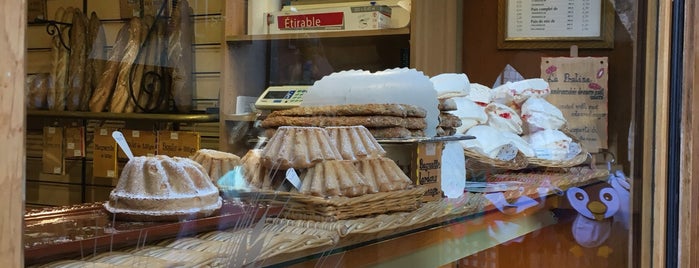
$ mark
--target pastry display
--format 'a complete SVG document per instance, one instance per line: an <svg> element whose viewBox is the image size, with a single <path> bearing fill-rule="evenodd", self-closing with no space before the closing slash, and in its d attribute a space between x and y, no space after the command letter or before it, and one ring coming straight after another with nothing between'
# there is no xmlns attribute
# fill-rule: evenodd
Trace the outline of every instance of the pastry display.
<svg viewBox="0 0 699 268"><path fill-rule="evenodd" d="M476 125L483 124L488 121L488 117L484 108L473 101L466 97L458 97L453 99L457 106L457 110L447 112L458 117L461 121L461 126L456 127L456 133L464 134L467 130Z"/></svg>
<svg viewBox="0 0 699 268"><path fill-rule="evenodd" d="M526 123L528 130L530 133L545 129L560 129L567 123L562 113L558 108L542 98L536 97L532 97L523 103L522 108L522 117Z"/></svg>
<svg viewBox="0 0 699 268"><path fill-rule="evenodd" d="M233 154L209 149L199 149L191 158L191 159L202 165L202 166L214 183L229 171L235 167L241 164L241 158Z"/></svg>
<svg viewBox="0 0 699 268"><path fill-rule="evenodd" d="M261 159L262 149L252 149L247 152L241 159L243 170L243 175L246 180L250 186L254 189L259 189L270 190L272 185L270 175L269 173L262 163L262 157Z"/></svg>
<svg viewBox="0 0 699 268"><path fill-rule="evenodd" d="M453 111L458 109L457 105L453 98L450 98L446 99L439 99L439 103L438 108L441 112L449 111Z"/></svg>
<svg viewBox="0 0 699 268"><path fill-rule="evenodd" d="M488 115L488 119L487 124L492 127L501 131L505 131L510 132L517 134L522 134L523 130L523 123L521 118L517 112L513 109L505 105L498 103L490 103L485 109L486 114Z"/></svg>
<svg viewBox="0 0 699 268"><path fill-rule="evenodd" d="M468 78L465 74L461 73L444 73L431 77L430 80L433 84L434 88L437 92L438 99L446 99L448 98L465 96L469 94L470 86L470 82Z"/></svg>
<svg viewBox="0 0 699 268"><path fill-rule="evenodd" d="M374 159L386 154L386 152L366 128L362 126L351 126L349 127L329 127L325 128L329 135L331 143L337 148L343 160L349 160L354 161L362 159Z"/></svg>
<svg viewBox="0 0 699 268"><path fill-rule="evenodd" d="M570 159L580 153L580 149L579 145L572 145L573 143L572 138L568 136L564 133L558 130L552 129L547 129L539 131L524 136L523 138L528 141L536 154L536 158L558 161Z"/></svg>
<svg viewBox="0 0 699 268"><path fill-rule="evenodd" d="M440 104L439 109L440 109L440 113L438 117L439 121L437 128L437 136L450 136L456 134L456 128L461 126L462 123L459 117L447 112L453 111L458 109L456 102L451 98L449 99L444 99L440 100Z"/></svg>
<svg viewBox="0 0 699 268"><path fill-rule="evenodd" d="M122 252L112 251L114 252L106 252L87 259L89 261L95 263L109 265L109 267L117 267L121 266L125 267L146 266L151 268L162 267L174 267L187 265L182 261L173 261L173 259L166 259L147 256L134 255ZM89 267L92 267L90 263Z"/></svg>
<svg viewBox="0 0 699 268"><path fill-rule="evenodd" d="M361 174L365 177L365 182L368 184L370 192L387 192L407 189L412 185L412 181L408 177L393 160L383 157L376 159L369 159L361 160L356 163L357 168Z"/></svg>
<svg viewBox="0 0 699 268"><path fill-rule="evenodd" d="M218 190L201 165L188 158L171 157L159 155L154 157L136 157L130 160L124 167L116 187L111 191L109 201L105 203L105 208L119 219L141 221L166 220L174 220L203 217L214 214L221 207L222 203Z"/></svg>
<svg viewBox="0 0 699 268"><path fill-rule="evenodd" d="M480 106L484 107L493 101L493 97L491 88L477 83L472 83L470 89L469 94L465 98L470 100L474 102Z"/></svg>
<svg viewBox="0 0 699 268"><path fill-rule="evenodd" d="M363 195L369 193L369 187L365 181L364 176L357 170L352 161L344 160L328 160L317 164L310 168L300 175L302 183L300 193L323 197L334 196L342 196L353 197Z"/></svg>
<svg viewBox="0 0 699 268"><path fill-rule="evenodd" d="M424 130L427 126L425 110L417 106L404 104L343 104L345 105L304 106L273 112L261 122L261 126L268 129L273 129L282 126L324 127L339 126L365 126L377 138L408 138L414 134L421 134L415 130Z"/></svg>
<svg viewBox="0 0 699 268"><path fill-rule="evenodd" d="M460 141L462 145L465 149L471 150L492 159L497 159L505 161L509 161L515 157L517 153L517 148L507 139L502 135L502 131L487 125L480 125L470 128L465 134L476 137L472 140L466 140Z"/></svg>
<svg viewBox="0 0 699 268"><path fill-rule="evenodd" d="M550 91L548 83L544 80L539 78L527 79L515 82L508 82L492 90L494 101L505 105L518 107L530 97L539 97L544 98L549 95Z"/></svg>
<svg viewBox="0 0 699 268"><path fill-rule="evenodd" d="M274 169L305 168L309 168L324 160L334 160L342 158L336 147L331 143L329 135L323 128L313 127L292 127L284 126L278 128L261 153L263 163L267 168Z"/></svg>

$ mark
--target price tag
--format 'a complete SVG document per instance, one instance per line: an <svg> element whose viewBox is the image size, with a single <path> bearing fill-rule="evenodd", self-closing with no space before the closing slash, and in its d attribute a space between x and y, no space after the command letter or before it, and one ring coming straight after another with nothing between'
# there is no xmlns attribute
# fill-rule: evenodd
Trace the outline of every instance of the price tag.
<svg viewBox="0 0 699 268"><path fill-rule="evenodd" d="M176 132L171 132L170 137L170 139L174 140L178 140L178 133Z"/></svg>
<svg viewBox="0 0 699 268"><path fill-rule="evenodd" d="M286 179L297 189L301 189L301 181L297 174L293 168L286 170Z"/></svg>
<svg viewBox="0 0 699 268"><path fill-rule="evenodd" d="M54 167L54 172L52 173L59 174L61 173L61 167Z"/></svg>
<svg viewBox="0 0 699 268"><path fill-rule="evenodd" d="M434 156L436 153L437 143L426 143L425 146L425 154L428 156Z"/></svg>
<svg viewBox="0 0 699 268"><path fill-rule="evenodd" d="M100 129L100 134L101 136L105 136L109 134L108 133L107 129Z"/></svg>
<svg viewBox="0 0 699 268"><path fill-rule="evenodd" d="M74 150L74 156L82 156L82 151L80 150L76 150L78 149Z"/></svg>
<svg viewBox="0 0 699 268"><path fill-rule="evenodd" d="M71 150L75 149L75 145L74 143L70 143L70 142L66 144L67 148L67 149Z"/></svg>
<svg viewBox="0 0 699 268"><path fill-rule="evenodd" d="M136 130L133 130L132 133L132 137L136 138L140 137L140 131Z"/></svg>
<svg viewBox="0 0 699 268"><path fill-rule="evenodd" d="M53 127L49 127L48 129L48 133L51 134L55 134L55 128Z"/></svg>
<svg viewBox="0 0 699 268"><path fill-rule="evenodd" d="M115 177L115 171L113 170L107 170L107 177L113 177L111 178Z"/></svg>

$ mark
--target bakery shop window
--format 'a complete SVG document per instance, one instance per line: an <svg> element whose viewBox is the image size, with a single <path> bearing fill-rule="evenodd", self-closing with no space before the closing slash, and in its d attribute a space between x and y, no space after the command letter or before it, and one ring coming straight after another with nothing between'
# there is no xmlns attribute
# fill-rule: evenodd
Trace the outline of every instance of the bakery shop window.
<svg viewBox="0 0 699 268"><path fill-rule="evenodd" d="M483 23L483 17L498 18L502 2L521 16L554 16L560 9L572 13L602 9L606 1L468 1L455 5L422 1L285 1L161 0L85 1L46 0L45 15L27 25L27 180L25 228L25 262L29 265L79 265L254 266L331 265L336 266L396 265L424 262L424 266L500 267L505 266L549 267L564 262L619 267L632 264L629 242L636 238L631 234L632 175L640 149L627 142L636 130L632 124L635 66L636 33L632 31L636 19L628 1L616 1L613 48L550 49L545 41L528 43L531 47L499 47L497 23ZM445 20L463 24L453 30L432 17L443 12ZM554 21L536 19L528 30L536 31Z"/></svg>

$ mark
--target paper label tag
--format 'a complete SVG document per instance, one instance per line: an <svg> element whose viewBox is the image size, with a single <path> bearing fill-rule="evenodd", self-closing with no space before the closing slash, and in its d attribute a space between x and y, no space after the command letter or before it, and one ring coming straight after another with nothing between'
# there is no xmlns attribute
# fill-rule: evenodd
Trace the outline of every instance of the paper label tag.
<svg viewBox="0 0 699 268"><path fill-rule="evenodd" d="M100 135L104 136L108 135L108 133L107 129L100 129Z"/></svg>
<svg viewBox="0 0 699 268"><path fill-rule="evenodd" d="M55 128L53 127L49 127L48 129L48 133L51 134L55 134Z"/></svg>
<svg viewBox="0 0 699 268"><path fill-rule="evenodd" d="M74 156L82 156L82 151L80 150L76 150L78 149L74 150Z"/></svg>
<svg viewBox="0 0 699 268"><path fill-rule="evenodd" d="M515 158L518 152L518 151L517 147L512 144L508 144L503 146L502 146L496 157L498 159L504 161L509 161Z"/></svg>
<svg viewBox="0 0 699 268"><path fill-rule="evenodd" d="M71 150L75 149L75 144L71 142L70 142L66 144L67 149Z"/></svg>
<svg viewBox="0 0 699 268"><path fill-rule="evenodd" d="M171 132L170 135L170 139L174 140L178 140L179 136L178 138L178 133L176 132Z"/></svg>
<svg viewBox="0 0 699 268"><path fill-rule="evenodd" d="M107 170L107 177L115 177L115 171L113 170Z"/></svg>
<svg viewBox="0 0 699 268"><path fill-rule="evenodd" d="M136 138L140 137L140 131L134 130L132 132L132 137Z"/></svg>
<svg viewBox="0 0 699 268"><path fill-rule="evenodd" d="M61 173L61 167L54 167L54 171L53 173L57 174Z"/></svg>
<svg viewBox="0 0 699 268"><path fill-rule="evenodd" d="M286 179L297 189L301 189L301 181L297 174L293 168L286 170Z"/></svg>
<svg viewBox="0 0 699 268"><path fill-rule="evenodd" d="M150 153L147 154L148 157L151 157L156 156L154 154Z"/></svg>
<svg viewBox="0 0 699 268"><path fill-rule="evenodd" d="M437 153L436 152L437 143L426 143L425 146L425 154L428 156L433 156Z"/></svg>

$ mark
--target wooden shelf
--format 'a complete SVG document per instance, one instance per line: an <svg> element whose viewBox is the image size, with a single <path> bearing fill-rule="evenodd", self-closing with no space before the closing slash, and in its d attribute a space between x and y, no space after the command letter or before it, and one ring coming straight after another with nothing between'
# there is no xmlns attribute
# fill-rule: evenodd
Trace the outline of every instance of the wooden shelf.
<svg viewBox="0 0 699 268"><path fill-rule="evenodd" d="M359 37L379 36L400 35L406 35L410 33L410 29L407 27L402 28L392 29L370 30L346 31L324 32L308 32L300 33L278 34L248 35L242 35L226 36L226 41L231 42L240 42L260 40L273 40L296 39L334 38Z"/></svg>
<svg viewBox="0 0 699 268"><path fill-rule="evenodd" d="M98 112L57 111L41 110L27 110L27 116L31 117L66 118L79 119L119 120L145 120L156 121L179 122L189 122L193 123L212 122L219 122L219 114L160 114L138 113L120 113Z"/></svg>

